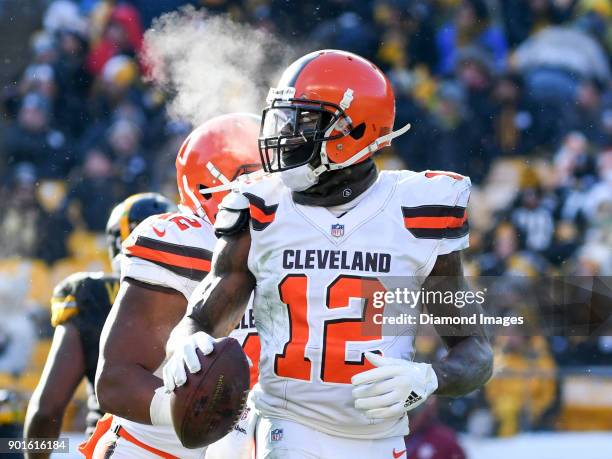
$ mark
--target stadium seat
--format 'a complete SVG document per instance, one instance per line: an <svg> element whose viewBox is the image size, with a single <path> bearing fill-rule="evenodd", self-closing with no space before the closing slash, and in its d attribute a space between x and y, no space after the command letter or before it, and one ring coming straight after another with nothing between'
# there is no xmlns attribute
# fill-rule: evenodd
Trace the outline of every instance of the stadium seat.
<svg viewBox="0 0 612 459"><path fill-rule="evenodd" d="M73 273L84 271L110 271L110 263L108 256L105 239L104 235L79 230L75 230L68 238L68 246L71 256L67 258L57 261L53 266L50 277L52 281L53 285L55 285Z"/></svg>
<svg viewBox="0 0 612 459"><path fill-rule="evenodd" d="M587 430L596 431L612 431L612 367L602 368L601 374L592 374L585 377L584 372L578 371L574 374L569 374L562 379L561 388L561 398L562 408L558 423L559 429L581 431Z"/></svg>
<svg viewBox="0 0 612 459"><path fill-rule="evenodd" d="M42 261L23 258L14 257L0 260L0 271L3 281L0 287L0 297L5 298L4 304L9 304L20 305L28 307L35 306L47 306L52 292L52 285L47 266Z"/></svg>
<svg viewBox="0 0 612 459"><path fill-rule="evenodd" d="M18 390L25 394L31 394L35 389L45 364L48 353L51 346L51 340L47 339L37 341L28 367L18 380L18 384L17 386Z"/></svg>

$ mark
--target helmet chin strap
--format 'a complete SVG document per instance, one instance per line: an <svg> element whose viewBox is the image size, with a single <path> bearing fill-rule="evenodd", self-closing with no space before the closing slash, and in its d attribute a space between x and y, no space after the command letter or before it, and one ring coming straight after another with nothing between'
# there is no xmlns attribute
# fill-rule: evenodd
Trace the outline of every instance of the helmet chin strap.
<svg viewBox="0 0 612 459"><path fill-rule="evenodd" d="M321 143L320 155L321 163L318 167L313 169L314 177L317 181L320 175L326 171L342 169L352 165L356 163L366 156L375 152L381 148L381 145L407 132L412 127L409 123L400 129L380 137L342 163L331 163L327 154L326 147L327 142ZM352 123L351 119L347 117L346 119L340 117L332 124L325 133L325 137L329 137L334 130L339 130L347 134L346 129L346 123ZM353 100L353 89L347 88L339 105L342 110L347 110L350 106ZM341 112L338 110L335 113L336 117Z"/></svg>
<svg viewBox="0 0 612 459"><path fill-rule="evenodd" d="M196 214L202 217L206 214L205 213L199 201L195 195L192 191L189 185L186 175L182 176L183 189L187 196L191 201L195 209Z"/></svg>
<svg viewBox="0 0 612 459"><path fill-rule="evenodd" d="M366 156L375 152L380 149L383 144L406 133L411 127L410 122L397 131L393 131L376 139L370 144L352 156L342 163L330 163L326 161L326 164L323 163L312 171L317 177L329 170L336 170L345 168L354 164ZM325 159L327 160L327 155L325 153Z"/></svg>
<svg viewBox="0 0 612 459"><path fill-rule="evenodd" d="M321 164L315 168L309 164L305 164L296 168L291 169L279 172L283 181L287 187L296 192L301 192L305 191L319 183L319 177L324 173L328 171L344 169L357 163L366 156L375 152L380 149L383 144L403 134L409 130L412 125L408 124L400 129L380 137L342 163L330 163L322 146L320 157L321 157ZM331 131L328 130L326 135Z"/></svg>

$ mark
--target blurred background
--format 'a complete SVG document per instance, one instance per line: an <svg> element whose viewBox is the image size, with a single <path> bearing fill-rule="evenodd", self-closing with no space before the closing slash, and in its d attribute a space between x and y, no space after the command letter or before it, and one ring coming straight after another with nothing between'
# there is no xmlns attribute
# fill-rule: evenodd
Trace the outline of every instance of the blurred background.
<svg viewBox="0 0 612 459"><path fill-rule="evenodd" d="M470 203L471 246L466 255L467 274L537 282L539 277L554 275L608 276L612 275L612 3L608 0L200 0L124 0L0 0L0 91L0 436L17 436L27 401L37 382L50 344L49 301L54 284L75 271L109 270L103 229L112 206L134 192L154 190L177 197L173 163L178 146L191 128L190 120L168 115L171 95L150 82L148 65L142 58L143 36L155 17L187 4L275 37L299 54L324 47L350 50L376 62L388 75L396 89L397 127L412 122L413 129L376 158L382 168L444 169L471 176L474 188ZM414 422L409 458L438 459L463 457L435 451L435 444L459 442L466 457L591 458L612 457L612 337L544 337L535 332L529 337L496 337L496 373L485 388L458 400L430 403ZM81 390L64 421L65 432L82 432L86 393ZM442 352L438 340L422 336L416 345L424 358ZM277 70L259 66L261 80L269 80ZM522 308L519 296L509 307Z"/></svg>

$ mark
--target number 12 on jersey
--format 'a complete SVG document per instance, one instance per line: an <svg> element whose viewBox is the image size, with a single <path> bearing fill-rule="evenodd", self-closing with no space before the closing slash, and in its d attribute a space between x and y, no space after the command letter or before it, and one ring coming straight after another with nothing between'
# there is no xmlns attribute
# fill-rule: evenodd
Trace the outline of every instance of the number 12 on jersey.
<svg viewBox="0 0 612 459"><path fill-rule="evenodd" d="M324 319L321 324L323 328L323 344L321 352L319 375L321 382L350 384L351 376L374 367L362 355L360 361L346 361L347 342L357 342L380 341L382 337L380 327L375 335L364 335L362 326L365 320L371 320L374 291L384 291L385 289L378 279L374 278L345 275L339 275L327 288L325 306L329 310L347 309L347 315L339 319ZM274 366L276 374L281 377L310 381L312 376L312 362L306 355L306 349L310 336L308 317L308 298L309 278L304 274L289 274L279 283L280 300L288 307L289 327L289 338L282 353L276 355ZM350 298L362 298L364 304L358 314L350 310Z"/></svg>

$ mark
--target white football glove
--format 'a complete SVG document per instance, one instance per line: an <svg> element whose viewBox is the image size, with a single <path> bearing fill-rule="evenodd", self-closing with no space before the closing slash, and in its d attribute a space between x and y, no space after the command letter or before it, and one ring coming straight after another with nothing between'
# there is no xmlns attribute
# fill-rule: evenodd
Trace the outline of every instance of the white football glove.
<svg viewBox="0 0 612 459"><path fill-rule="evenodd" d="M407 412L422 404L438 387L437 377L431 365L426 363L418 363L396 358L388 358L366 351L365 356L376 368L358 374L352 377L351 381L354 387L352 393L355 400L354 405L356 409L363 411L366 416L372 419L379 419L400 418Z"/></svg>
<svg viewBox="0 0 612 459"><path fill-rule="evenodd" d="M189 336L180 336L168 343L168 351L172 353L170 358L163 367L163 373L164 387L167 393L171 392L177 387L181 386L186 383L187 379L186 366L190 373L196 373L201 370L201 365L196 350L200 350L204 356L212 353L215 340L211 335L201 331Z"/></svg>

